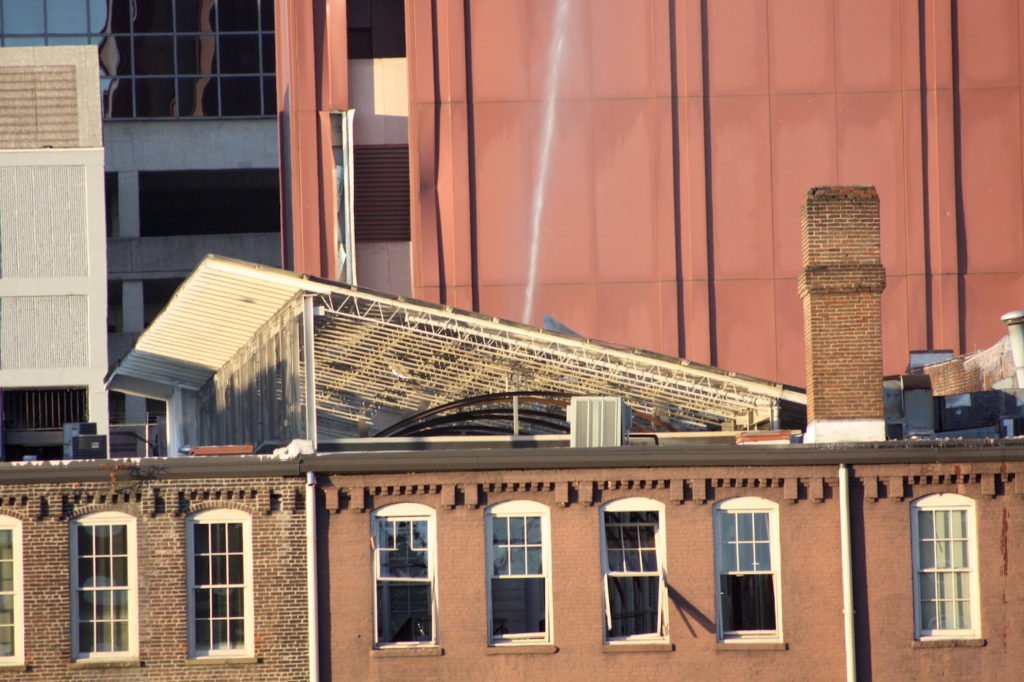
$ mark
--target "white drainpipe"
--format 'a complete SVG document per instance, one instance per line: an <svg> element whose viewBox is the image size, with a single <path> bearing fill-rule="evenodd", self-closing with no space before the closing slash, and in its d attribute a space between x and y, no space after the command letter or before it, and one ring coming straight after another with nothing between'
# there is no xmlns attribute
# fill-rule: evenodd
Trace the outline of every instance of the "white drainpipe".
<svg viewBox="0 0 1024 682"><path fill-rule="evenodd" d="M318 588L316 560L317 556L316 527L316 475L312 472L307 472L306 493L305 501L306 505L306 540L307 586L308 650L309 680L313 682L319 680L319 668L318 664L319 646L318 617Z"/></svg>
<svg viewBox="0 0 1024 682"><path fill-rule="evenodd" d="M844 629L846 673L847 682L856 682L857 678L856 667L856 651L853 594L852 563L851 554L848 469L844 463L839 465L839 493L841 544L842 578Z"/></svg>

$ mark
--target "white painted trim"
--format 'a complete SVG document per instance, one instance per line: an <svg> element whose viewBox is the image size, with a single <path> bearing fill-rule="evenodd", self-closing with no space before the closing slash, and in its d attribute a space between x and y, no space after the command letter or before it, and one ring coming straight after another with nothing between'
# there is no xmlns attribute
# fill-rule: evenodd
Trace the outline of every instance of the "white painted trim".
<svg viewBox="0 0 1024 682"><path fill-rule="evenodd" d="M490 646L510 646L548 644L553 641L553 630L551 537L549 508L542 503L526 500L514 500L495 504L487 509L484 517L485 523L485 538L487 609L488 642ZM540 518L541 534L542 572L540 579L544 580L545 607L544 612L545 631L540 635L526 634L495 637L493 633L492 597L493 539L493 528L492 519L517 516L534 516Z"/></svg>
<svg viewBox="0 0 1024 682"><path fill-rule="evenodd" d="M69 531L71 623L72 659L77 660L101 661L132 660L138 658L139 605L138 598L136 518L123 512L110 511L100 511L74 518L68 526ZM78 562L79 554L77 529L82 526L101 526L104 525L123 525L126 529L128 613L128 649L124 651L98 652L83 652L79 650L79 625L80 617L78 607Z"/></svg>
<svg viewBox="0 0 1024 682"><path fill-rule="evenodd" d="M718 641L725 643L738 642L742 643L759 642L783 642L783 631L781 564L778 504L767 499L749 496L728 499L715 504L713 508L714 530L714 584ZM722 609L722 592L720 582L721 575L725 574L722 556L722 519L735 513L767 513L769 521L769 544L774 597L775 619L775 631L725 631Z"/></svg>
<svg viewBox="0 0 1024 682"><path fill-rule="evenodd" d="M886 440L886 429L884 419L843 419L817 420L808 424L803 440L805 443L877 442Z"/></svg>
<svg viewBox="0 0 1024 682"><path fill-rule="evenodd" d="M188 645L188 656L193 659L215 659L250 658L255 655L254 643L253 552L251 526L251 515L238 509L216 508L197 512L187 517L185 525L185 554L187 581ZM199 650L196 645L194 592L195 584L194 565L193 526L197 524L215 524L238 523L242 524L244 587L244 646L239 649Z"/></svg>
<svg viewBox="0 0 1024 682"><path fill-rule="evenodd" d="M437 561L436 513L433 508L417 503L397 503L382 507L371 514L371 538L372 542L374 583L373 590L373 636L374 647L380 649L436 647L439 640L438 629ZM377 523L379 519L410 521L427 521L427 578L410 578L409 582L426 582L430 585L431 637L430 641L394 642L381 642L378 635L379 627L378 591L380 583L395 580L394 578L382 578L380 568L380 554L378 546Z"/></svg>
<svg viewBox="0 0 1024 682"><path fill-rule="evenodd" d="M976 505L972 498L953 493L939 493L925 496L917 499L910 504L914 626L915 640L973 639L981 637L981 613L980 584L978 562L979 561ZM965 525L969 535L967 539L970 600L971 627L962 629L934 630L925 631L922 624L919 573L920 560L919 551L919 542L918 511L936 511L935 510L966 511Z"/></svg>
<svg viewBox="0 0 1024 682"><path fill-rule="evenodd" d="M25 659L24 644L24 589L23 582L24 568L22 544L22 521L14 517L0 515L0 531L8 530L12 533L13 586L14 652L11 656L0 656L0 666L23 664Z"/></svg>

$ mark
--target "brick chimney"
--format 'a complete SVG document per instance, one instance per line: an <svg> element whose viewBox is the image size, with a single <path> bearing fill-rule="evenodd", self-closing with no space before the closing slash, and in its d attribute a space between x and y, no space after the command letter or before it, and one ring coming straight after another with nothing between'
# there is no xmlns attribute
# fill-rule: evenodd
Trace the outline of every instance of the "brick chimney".
<svg viewBox="0 0 1024 682"><path fill-rule="evenodd" d="M804 442L885 441L885 429L882 382L881 294L885 286L885 276L880 257L879 199L874 187L817 187L809 190L802 207L802 253L803 271L799 278L798 289L803 302L808 403L808 425Z"/></svg>

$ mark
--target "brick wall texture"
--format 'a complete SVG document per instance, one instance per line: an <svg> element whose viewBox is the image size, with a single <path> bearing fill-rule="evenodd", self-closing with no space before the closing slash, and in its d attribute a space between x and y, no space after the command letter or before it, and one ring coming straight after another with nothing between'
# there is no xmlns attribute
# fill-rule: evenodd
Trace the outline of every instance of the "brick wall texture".
<svg viewBox="0 0 1024 682"><path fill-rule="evenodd" d="M295 478L235 478L225 479L0 485L0 513L22 520L24 561L25 665L16 670L0 669L0 680L168 680L300 680L308 678L304 498ZM139 611L139 660L126 667L102 667L72 662L69 550L69 526L73 519L93 511L119 511L135 517L137 540L137 576ZM251 515L255 658L246 663L197 664L188 658L185 527L188 514L210 508L239 509Z"/></svg>
<svg viewBox="0 0 1024 682"><path fill-rule="evenodd" d="M333 477L326 493L327 566L324 589L331 616L324 647L330 647L330 679L556 680L560 679L845 680L837 471L834 467L743 467L480 472ZM1024 551L1024 533L1015 527L1024 509L1024 468L1009 472L998 464L928 464L858 466L851 477L853 561L859 668L863 679L1001 679L1024 664L1024 618L1010 616L1024 597L1024 565L1014 559ZM910 513L912 499L938 492L955 492L975 499L978 524L982 646L921 647L914 639ZM647 497L665 504L666 570L669 600L668 631L671 650L633 652L604 645L599 507L603 502L626 497ZM781 623L786 649L756 649L717 642L712 507L724 499L754 495L777 503L780 535ZM437 527L438 655L393 656L374 651L372 550L369 542L372 510L397 502L417 502L435 510ZM533 500L550 509L553 652L521 653L488 645L485 509L507 500Z"/></svg>
<svg viewBox="0 0 1024 682"><path fill-rule="evenodd" d="M802 207L802 250L803 270L798 283L804 309L808 406L808 421L840 419L878 419L884 416L882 392L881 293L885 285L885 275L880 259L879 204L877 192L871 187L819 187L809 190Z"/></svg>
<svg viewBox="0 0 1024 682"><path fill-rule="evenodd" d="M990 348L944 362L924 367L922 371L931 377L932 387L934 396L956 395L954 394L991 390L996 383L1015 376L1014 360L1008 337L1004 337Z"/></svg>

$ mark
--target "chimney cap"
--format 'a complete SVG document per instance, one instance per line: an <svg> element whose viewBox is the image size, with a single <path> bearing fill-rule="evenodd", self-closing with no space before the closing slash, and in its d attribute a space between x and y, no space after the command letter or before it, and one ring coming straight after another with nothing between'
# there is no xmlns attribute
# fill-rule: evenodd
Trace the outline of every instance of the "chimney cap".
<svg viewBox="0 0 1024 682"><path fill-rule="evenodd" d="M1016 325L1024 323L1024 311L1020 310L1016 310L1008 312L1001 316L1001 320L1005 325L1010 326Z"/></svg>

